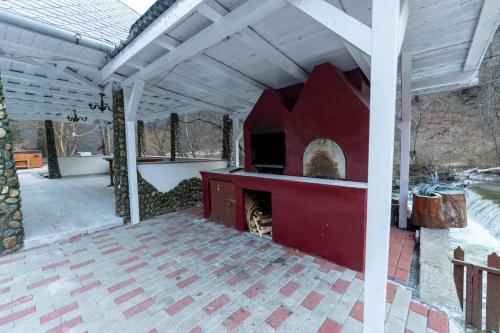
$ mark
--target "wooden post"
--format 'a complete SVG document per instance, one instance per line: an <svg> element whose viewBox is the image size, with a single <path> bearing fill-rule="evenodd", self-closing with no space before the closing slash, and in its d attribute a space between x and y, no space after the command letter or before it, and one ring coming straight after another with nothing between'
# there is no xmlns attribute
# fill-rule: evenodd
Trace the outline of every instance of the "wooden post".
<svg viewBox="0 0 500 333"><path fill-rule="evenodd" d="M462 310L463 310L464 306L463 302L464 300L464 266L455 264L453 268L453 272L455 284L458 296ZM462 261L464 261L464 253L463 249L460 248L462 247L457 247L454 251L454 259Z"/></svg>
<svg viewBox="0 0 500 333"><path fill-rule="evenodd" d="M389 245L391 212L393 164L395 115L400 29L400 0L386 0L384 1L372 1L371 56L371 84L370 107L369 148L366 240L365 257L364 319L364 333L385 333L386 297Z"/></svg>
<svg viewBox="0 0 500 333"><path fill-rule="evenodd" d="M412 56L410 52L406 52L402 54L401 61L401 103L400 152L400 188L399 211L399 228L406 229L407 225L408 205L409 173L411 122L411 85L412 63Z"/></svg>
<svg viewBox="0 0 500 333"><path fill-rule="evenodd" d="M499 332L500 330L500 275L489 272L487 275L487 292L486 315L486 332L494 331ZM488 267L493 268L500 269L500 257L495 253L493 253L488 256Z"/></svg>

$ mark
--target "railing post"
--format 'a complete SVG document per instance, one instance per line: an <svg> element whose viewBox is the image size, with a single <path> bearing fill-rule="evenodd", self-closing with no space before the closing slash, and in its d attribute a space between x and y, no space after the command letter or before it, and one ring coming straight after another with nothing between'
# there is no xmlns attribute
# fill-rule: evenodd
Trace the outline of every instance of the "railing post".
<svg viewBox="0 0 500 333"><path fill-rule="evenodd" d="M461 265L454 264L453 268L453 272L455 284L458 296L462 310L464 309L464 271L465 267ZM464 253L463 249L460 248L462 247L457 247L454 251L454 259L462 261L464 261Z"/></svg>
<svg viewBox="0 0 500 333"><path fill-rule="evenodd" d="M499 332L500 330L500 275L493 273L489 272L487 275L487 287L486 320L486 332L494 331ZM488 267L493 268L500 269L500 257L495 253L493 253L488 256Z"/></svg>

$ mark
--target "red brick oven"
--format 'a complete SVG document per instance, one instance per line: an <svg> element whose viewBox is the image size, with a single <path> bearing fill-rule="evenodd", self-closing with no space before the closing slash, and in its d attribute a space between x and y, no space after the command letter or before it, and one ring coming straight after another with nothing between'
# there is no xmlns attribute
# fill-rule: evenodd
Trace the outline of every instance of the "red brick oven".
<svg viewBox="0 0 500 333"><path fill-rule="evenodd" d="M364 270L368 152L369 106L366 97L368 93L368 83L359 71L341 73L328 63L316 66L306 83L277 90L265 90L244 123L245 163L244 170L234 171L228 169L202 172L204 191L204 215L241 231L247 230L245 198L249 193L263 193L262 198L268 198L272 221L272 239L278 243L326 258L339 264L360 271Z"/></svg>

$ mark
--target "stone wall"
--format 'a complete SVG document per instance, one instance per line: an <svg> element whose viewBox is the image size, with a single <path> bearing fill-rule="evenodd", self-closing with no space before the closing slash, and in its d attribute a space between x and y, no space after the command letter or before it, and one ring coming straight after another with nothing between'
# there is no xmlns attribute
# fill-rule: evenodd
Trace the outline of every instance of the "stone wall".
<svg viewBox="0 0 500 333"><path fill-rule="evenodd" d="M175 188L168 192L160 192L153 186L141 177L140 173L138 171L139 202L141 219L189 208L199 205L202 200L202 183L200 179L195 177L181 181Z"/></svg>
<svg viewBox="0 0 500 333"><path fill-rule="evenodd" d="M179 115L176 113L172 113L170 117L170 129L171 141L170 139L171 145L171 155L170 160L175 162L176 158L176 157L180 157L184 156L180 142L180 122Z"/></svg>
<svg viewBox="0 0 500 333"><path fill-rule="evenodd" d="M141 157L145 156L146 152L146 145L144 127L144 121L138 119L137 124L137 144L136 142L137 148L137 157Z"/></svg>
<svg viewBox="0 0 500 333"><path fill-rule="evenodd" d="M124 218L125 222L130 221L128 183L127 160L126 140L125 131L125 125L124 102L123 90L116 87L113 88L113 118L114 140L114 164L115 178L114 182L115 198L115 207L116 215Z"/></svg>
<svg viewBox="0 0 500 333"><path fill-rule="evenodd" d="M61 178L61 174L58 162L57 150L56 147L54 131L53 122L50 120L45 120L45 129L47 149L47 156L48 164L49 178L54 179Z"/></svg>
<svg viewBox="0 0 500 333"><path fill-rule="evenodd" d="M10 253L22 247L22 243L24 238L24 232L22 224L21 199L18 179L12 152L13 147L9 127L9 122L3 95L3 88L0 81L0 254Z"/></svg>
<svg viewBox="0 0 500 333"><path fill-rule="evenodd" d="M230 115L224 115L223 118L222 148L222 159L224 159L230 162L232 154L232 130L233 128L232 121L229 116Z"/></svg>

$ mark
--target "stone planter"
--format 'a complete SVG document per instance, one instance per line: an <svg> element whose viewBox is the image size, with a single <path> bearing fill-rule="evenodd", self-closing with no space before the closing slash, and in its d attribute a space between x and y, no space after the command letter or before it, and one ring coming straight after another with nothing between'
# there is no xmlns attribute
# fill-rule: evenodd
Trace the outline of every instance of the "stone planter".
<svg viewBox="0 0 500 333"><path fill-rule="evenodd" d="M422 227L433 229L441 229L461 227L466 227L467 223L465 195L463 191L444 191L446 192L436 193L432 196L423 196L416 193L413 194L412 224Z"/></svg>

